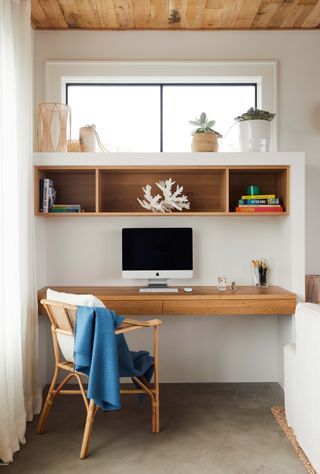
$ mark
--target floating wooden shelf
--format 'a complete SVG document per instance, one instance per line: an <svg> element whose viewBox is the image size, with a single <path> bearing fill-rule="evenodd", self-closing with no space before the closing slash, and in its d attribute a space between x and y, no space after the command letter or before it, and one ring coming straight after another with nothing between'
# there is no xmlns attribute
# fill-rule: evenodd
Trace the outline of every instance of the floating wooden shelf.
<svg viewBox="0 0 320 474"><path fill-rule="evenodd" d="M130 166L36 166L35 171L35 214L48 217L121 216L224 216L289 216L289 198L290 166ZM142 209L138 202L137 197L143 198L143 192L141 188L147 184L151 184L156 193L155 182L170 178L184 187L184 192L188 197L191 204L190 211L167 213L155 213ZM241 213L235 212L238 199L246 193L246 187L253 184L260 186L261 194L275 194L279 197L284 208L284 213L270 212ZM84 211L80 213L43 213L39 211L39 182L40 178L51 178L57 193L56 204L80 204Z"/></svg>
<svg viewBox="0 0 320 474"><path fill-rule="evenodd" d="M92 294L99 298L110 309L115 310L118 314L133 315L182 315L186 316L243 315L264 315L283 314L290 315L294 314L297 299L295 294L277 286L262 288L250 286L240 286L235 290L220 291L217 287L199 286L193 286L192 293L185 293L182 288L178 286L178 293L139 293L139 287L86 287L72 286L60 287L50 286L52 290L78 294ZM38 301L46 297L47 287L38 290ZM44 311L40 304L39 310L40 314Z"/></svg>

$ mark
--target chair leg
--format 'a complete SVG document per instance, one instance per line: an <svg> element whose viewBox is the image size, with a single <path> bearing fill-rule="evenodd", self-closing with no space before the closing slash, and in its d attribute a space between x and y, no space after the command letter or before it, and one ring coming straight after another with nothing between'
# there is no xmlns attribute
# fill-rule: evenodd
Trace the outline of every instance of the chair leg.
<svg viewBox="0 0 320 474"><path fill-rule="evenodd" d="M88 408L86 422L84 431L82 444L80 454L80 459L85 459L87 456L90 439L91 435L94 418L96 411L95 402L91 399L90 398L89 410Z"/></svg>
<svg viewBox="0 0 320 474"><path fill-rule="evenodd" d="M152 433L156 433L156 406L155 401L152 401Z"/></svg>
<svg viewBox="0 0 320 474"><path fill-rule="evenodd" d="M160 412L159 399L158 394L155 393L154 395L154 399L152 402L152 433L159 433L160 431Z"/></svg>
<svg viewBox="0 0 320 474"><path fill-rule="evenodd" d="M151 402L151 415L152 429L152 433L159 433L159 395L158 397L159 388L157 384L153 390L150 384L146 381L144 377L139 378L137 377L132 377L132 380L143 389L144 392L149 395Z"/></svg>
<svg viewBox="0 0 320 474"><path fill-rule="evenodd" d="M155 433L159 433L160 431L160 414L159 397L158 399L155 403Z"/></svg>
<svg viewBox="0 0 320 474"><path fill-rule="evenodd" d="M53 394L55 386L57 381L59 370L56 366L53 377L47 396L41 412L40 417L37 428L37 434L42 434L44 431L47 420L48 417L53 403Z"/></svg>
<svg viewBox="0 0 320 474"><path fill-rule="evenodd" d="M159 360L158 351L159 353L158 346L158 326L155 326L154 329L154 406L153 408L155 412L154 416L155 420L155 428L154 433L160 433L160 415L159 392Z"/></svg>

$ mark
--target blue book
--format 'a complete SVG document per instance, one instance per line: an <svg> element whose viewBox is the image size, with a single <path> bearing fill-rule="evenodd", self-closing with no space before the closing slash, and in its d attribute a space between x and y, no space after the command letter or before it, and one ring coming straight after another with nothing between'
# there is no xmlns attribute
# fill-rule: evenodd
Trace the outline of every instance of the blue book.
<svg viewBox="0 0 320 474"><path fill-rule="evenodd" d="M262 205L279 205L280 203L280 199L278 198L271 198L257 199L251 198L253 199L239 199L239 205L255 205L253 206Z"/></svg>

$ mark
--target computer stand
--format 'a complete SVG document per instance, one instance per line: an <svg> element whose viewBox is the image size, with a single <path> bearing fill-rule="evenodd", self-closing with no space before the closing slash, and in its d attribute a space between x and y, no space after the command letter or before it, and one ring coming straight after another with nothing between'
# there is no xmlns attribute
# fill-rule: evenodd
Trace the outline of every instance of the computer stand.
<svg viewBox="0 0 320 474"><path fill-rule="evenodd" d="M147 287L150 288L168 288L168 283L167 285L168 280L166 279L155 279L151 278L153 279L148 279L148 282Z"/></svg>
<svg viewBox="0 0 320 474"><path fill-rule="evenodd" d="M167 279L158 279L160 280L152 279L148 279L148 284L145 288L140 288L139 291L141 293L162 293L160 292L169 293L178 293L178 288L170 287L167 284Z"/></svg>

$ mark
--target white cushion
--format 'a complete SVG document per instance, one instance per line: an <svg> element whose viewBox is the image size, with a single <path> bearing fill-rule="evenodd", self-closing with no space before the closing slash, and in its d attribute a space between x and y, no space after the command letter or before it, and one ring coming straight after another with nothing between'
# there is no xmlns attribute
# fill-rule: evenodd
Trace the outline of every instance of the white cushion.
<svg viewBox="0 0 320 474"><path fill-rule="evenodd" d="M62 334L60 334L58 332L57 336L58 344L65 361L74 363L74 336Z"/></svg>
<svg viewBox="0 0 320 474"><path fill-rule="evenodd" d="M105 307L102 301L96 297L90 294L76 294L60 292L47 288L47 298L48 300L60 302L68 304L80 306L99 307Z"/></svg>
<svg viewBox="0 0 320 474"><path fill-rule="evenodd" d="M49 289L47 289L47 299L53 301L79 306L100 307L105 307L101 300L94 296L89 294L76 294L60 292ZM74 362L74 338L75 337L61 334L57 334L58 343L62 354L65 360L69 362Z"/></svg>

